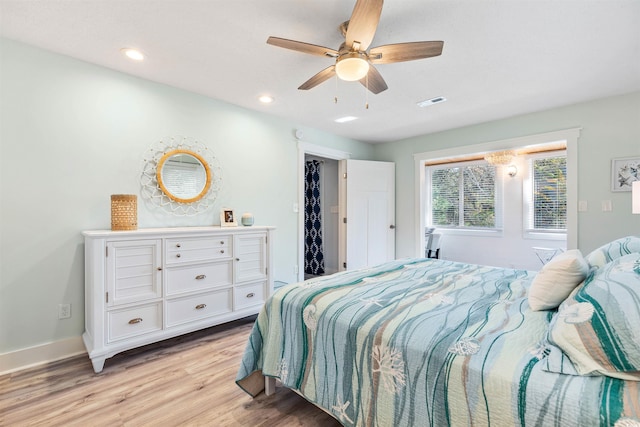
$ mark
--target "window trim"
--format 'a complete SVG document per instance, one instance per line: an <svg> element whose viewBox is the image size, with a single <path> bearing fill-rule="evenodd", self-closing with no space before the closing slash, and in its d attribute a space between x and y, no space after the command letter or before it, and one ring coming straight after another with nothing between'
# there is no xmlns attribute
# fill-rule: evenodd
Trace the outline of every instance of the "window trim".
<svg viewBox="0 0 640 427"><path fill-rule="evenodd" d="M431 227L436 227L440 230L446 230L447 234L485 236L501 236L503 232L503 181L501 171L501 167L495 167L495 190L494 201L495 227L487 227L447 226L433 225L433 221L431 205L432 197L432 174L427 172L430 170L439 170L459 167L462 168L475 165L490 166L485 160L478 160L466 161L450 162L424 166L425 180L425 199L428 203L429 208L425 209L425 225ZM464 217L463 208L460 212L460 218Z"/></svg>

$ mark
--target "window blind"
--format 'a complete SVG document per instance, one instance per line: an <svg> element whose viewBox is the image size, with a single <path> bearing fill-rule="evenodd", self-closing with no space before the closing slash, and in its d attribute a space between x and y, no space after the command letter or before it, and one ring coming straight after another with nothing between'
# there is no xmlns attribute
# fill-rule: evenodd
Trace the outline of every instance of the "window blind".
<svg viewBox="0 0 640 427"><path fill-rule="evenodd" d="M495 184L496 170L495 166L483 165L465 167L463 184L464 186L464 226L469 227L495 227L495 210L496 188Z"/></svg>
<svg viewBox="0 0 640 427"><path fill-rule="evenodd" d="M446 227L495 228L499 225L496 222L496 170L495 166L480 163L464 165L443 165L433 166L428 168L431 180L431 223L435 226Z"/></svg>
<svg viewBox="0 0 640 427"><path fill-rule="evenodd" d="M460 188L461 168L453 167L455 168L445 168L432 170L431 191L432 189L432 211L433 225L442 226L458 226L460 221Z"/></svg>
<svg viewBox="0 0 640 427"><path fill-rule="evenodd" d="M536 230L566 232L567 214L566 177L566 156L559 156L539 158L531 158L530 163L531 183L532 187L527 201L529 216L525 225L528 230Z"/></svg>

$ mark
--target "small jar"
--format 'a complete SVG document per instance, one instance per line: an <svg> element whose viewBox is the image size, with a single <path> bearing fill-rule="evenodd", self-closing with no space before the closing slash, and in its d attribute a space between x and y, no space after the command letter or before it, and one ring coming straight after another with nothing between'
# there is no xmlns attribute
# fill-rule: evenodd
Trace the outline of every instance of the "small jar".
<svg viewBox="0 0 640 427"><path fill-rule="evenodd" d="M254 218L253 214L249 213L244 213L241 218L241 222L243 226L250 226L254 224Z"/></svg>

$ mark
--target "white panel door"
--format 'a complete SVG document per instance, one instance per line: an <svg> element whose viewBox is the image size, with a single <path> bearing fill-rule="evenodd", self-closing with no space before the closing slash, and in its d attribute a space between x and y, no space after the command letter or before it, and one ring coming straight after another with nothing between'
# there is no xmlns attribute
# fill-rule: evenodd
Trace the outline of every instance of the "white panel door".
<svg viewBox="0 0 640 427"><path fill-rule="evenodd" d="M342 190L345 209L343 213L343 234L345 238L342 244L344 248L342 268L350 270L379 264L395 258L395 164L390 162L381 162L357 160L343 160L340 165L344 175Z"/></svg>

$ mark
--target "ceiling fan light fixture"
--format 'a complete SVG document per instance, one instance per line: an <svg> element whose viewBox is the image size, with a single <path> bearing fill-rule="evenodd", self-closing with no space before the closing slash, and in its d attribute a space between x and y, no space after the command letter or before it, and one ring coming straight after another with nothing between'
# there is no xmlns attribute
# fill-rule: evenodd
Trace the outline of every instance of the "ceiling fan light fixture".
<svg viewBox="0 0 640 427"><path fill-rule="evenodd" d="M356 81L360 80L366 76L369 70L369 63L366 58L365 55L359 52L349 52L339 57L336 63L335 70L336 73L341 80L348 81Z"/></svg>

